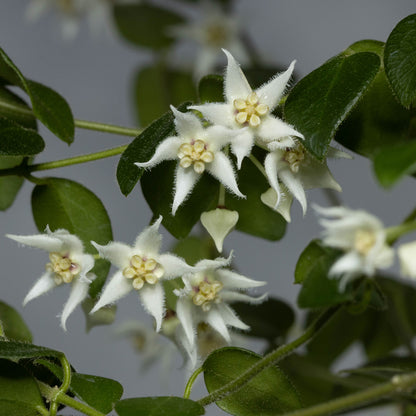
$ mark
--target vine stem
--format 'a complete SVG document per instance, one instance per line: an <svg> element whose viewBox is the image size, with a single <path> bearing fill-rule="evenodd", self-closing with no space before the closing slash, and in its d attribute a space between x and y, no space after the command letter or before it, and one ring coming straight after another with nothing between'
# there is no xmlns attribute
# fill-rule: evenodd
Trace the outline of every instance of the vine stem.
<svg viewBox="0 0 416 416"><path fill-rule="evenodd" d="M389 381L349 395L307 408L283 414L282 416L321 416L333 414L340 411L344 411L351 408L356 407L360 404L371 402L384 397L389 394L400 391L413 386L416 384L416 372L402 375L396 375Z"/></svg>
<svg viewBox="0 0 416 416"><path fill-rule="evenodd" d="M294 350L308 341L319 331L340 308L342 306L335 306L324 311L306 330L302 335L290 343L280 347L266 355L254 365L241 374L241 375L225 385L197 401L200 405L205 406L209 404L220 400L242 388L246 384L262 371L279 362Z"/></svg>
<svg viewBox="0 0 416 416"><path fill-rule="evenodd" d="M196 379L201 372L203 372L203 367L201 367L194 371L194 372L189 379L186 385L183 397L187 399L189 399L191 393L192 387Z"/></svg>
<svg viewBox="0 0 416 416"><path fill-rule="evenodd" d="M397 239L403 235L415 230L416 230L416 221L412 220L414 221L406 221L396 226L390 227L386 229L386 239L388 244L393 244Z"/></svg>
<svg viewBox="0 0 416 416"><path fill-rule="evenodd" d="M57 398L61 395L65 395L70 386L71 382L71 368L70 364L64 354L60 358L60 362L62 367L63 373L63 379L61 387L59 388L51 399L50 411L49 412L50 416L55 416L58 408L58 403Z"/></svg>

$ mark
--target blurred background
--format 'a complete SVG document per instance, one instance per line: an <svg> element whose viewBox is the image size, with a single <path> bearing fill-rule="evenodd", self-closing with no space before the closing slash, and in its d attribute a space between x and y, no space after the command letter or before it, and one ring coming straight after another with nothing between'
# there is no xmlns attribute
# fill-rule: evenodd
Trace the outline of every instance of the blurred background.
<svg viewBox="0 0 416 416"><path fill-rule="evenodd" d="M99 34L92 34L86 22L81 23L78 35L69 41L63 38L58 15L48 12L35 21L29 21L26 15L29 0L0 0L0 45L27 77L45 84L60 92L68 101L76 118L134 127L138 123L133 108L133 77L138 68L152 61L151 53L126 43L111 24ZM64 351L75 368L84 373L110 377L121 382L125 390L124 398L151 395L183 395L186 374L180 367L182 362L179 354L173 352L172 371L166 376L161 365L164 357L144 375L140 361L131 344L115 336L115 328L127 320L139 319L151 328L151 321L133 294L119 301L115 324L111 326L95 327L86 335L84 315L80 307L71 315L67 323L68 331L64 333L57 318L68 295L67 288L62 288L31 302L23 309L22 300L42 272L47 260L45 254L34 249L18 247L16 242L0 237L0 262L3 268L0 280L0 296L20 312L34 335L34 343ZM296 70L299 79L359 39L385 40L395 25L404 17L415 12L414 0L355 0L343 1L323 0L263 0L255 1L235 1L235 14L260 55L266 61L286 68L293 59L297 59ZM258 280L268 280L268 293L295 304L298 288L293 283L293 271L299 254L312 238L319 236L320 229L310 203L329 204L321 190L313 190L308 193L309 210L303 218L299 204L293 202L292 221L288 226L286 236L279 242L269 242L234 231L226 240L224 254L234 249L236 266L242 274ZM126 199L121 193L115 178L118 156L108 159L47 172L39 172L39 176L59 176L81 182L102 200L111 218L115 240L131 243L151 218L151 213L142 196L139 185ZM399 202L414 197L413 179L405 179L391 191L382 190L375 182L371 166L365 159L355 156L353 161L346 160L330 161L329 166L335 178L343 188L341 199L348 207L365 209L380 217L386 225L398 223L406 214L406 205ZM40 125L40 130L47 143L47 149L36 161L44 162L101 150L128 143L130 138L77 129L74 143L69 147ZM11 209L0 214L0 234L37 234L30 207L31 184L25 183ZM184 48L185 60L193 61L193 50ZM163 247L167 250L174 239L166 234ZM214 406L208 408L207 415L221 414ZM159 1L163 6L176 7L173 1ZM203 391L201 386L191 397L200 397ZM75 414L70 409L62 414ZM252 345L257 351L262 345Z"/></svg>

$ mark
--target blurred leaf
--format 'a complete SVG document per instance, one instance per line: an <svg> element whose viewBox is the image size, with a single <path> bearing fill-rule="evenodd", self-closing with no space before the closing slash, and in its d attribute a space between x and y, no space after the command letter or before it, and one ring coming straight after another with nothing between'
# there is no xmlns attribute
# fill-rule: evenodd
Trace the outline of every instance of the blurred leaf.
<svg viewBox="0 0 416 416"><path fill-rule="evenodd" d="M7 176L3 177L0 177L0 211L4 211L12 205L24 181L24 178L19 176ZM22 157L12 157L4 156L0 158L0 169L12 168L21 164L24 158Z"/></svg>
<svg viewBox="0 0 416 416"><path fill-rule="evenodd" d="M216 402L221 409L233 415L244 416L275 415L299 409L301 405L297 392L285 374L278 368L274 366L261 372L240 389L220 401ZM231 347L226 347L215 351L208 356L203 365L205 385L210 393L222 387L236 378L259 361L262 357L250 351Z"/></svg>
<svg viewBox="0 0 416 416"><path fill-rule="evenodd" d="M0 87L0 117L4 117L12 120L17 123L23 127L32 129L37 131L37 124L36 119L32 112L30 108L21 98L10 91L4 87Z"/></svg>
<svg viewBox="0 0 416 416"><path fill-rule="evenodd" d="M82 306L86 321L86 332L89 332L94 326L109 325L114 322L117 307L116 305L112 305L100 308L100 309L91 315L90 312L95 304L96 303L92 298L88 298L83 301Z"/></svg>
<svg viewBox="0 0 416 416"><path fill-rule="evenodd" d="M130 42L138 46L150 48L155 50L159 50L168 47L175 41L169 33L169 27L180 24L185 20L182 17L170 10L143 2L139 4L118 4L114 6L114 16L116 25L121 35Z"/></svg>
<svg viewBox="0 0 416 416"><path fill-rule="evenodd" d="M385 46L384 61L386 74L395 94L398 98L400 102L404 107L409 108L416 105L416 73L415 69L416 63L416 14L413 14L400 21L390 34Z"/></svg>
<svg viewBox="0 0 416 416"><path fill-rule="evenodd" d="M0 325L2 326L5 336L9 339L19 341L28 342L32 342L32 335L26 324L23 320L19 313L13 308L5 302L0 301Z"/></svg>
<svg viewBox="0 0 416 416"><path fill-rule="evenodd" d="M125 399L117 403L115 408L119 416L196 416L203 415L205 412L203 407L197 403L191 400L172 396L166 397L160 396L162 397L149 397Z"/></svg>
<svg viewBox="0 0 416 416"><path fill-rule="evenodd" d="M155 63L157 64L140 69L136 76L134 86L135 96L135 100L137 107L139 121L141 126L146 126L158 118L164 113L169 110L170 105L177 106L185 101L194 101L196 97L195 87L190 73L174 69L168 68L162 63Z"/></svg>
<svg viewBox="0 0 416 416"><path fill-rule="evenodd" d="M296 129L305 136L304 145L319 161L325 158L329 144L338 128L369 87L380 67L380 59L375 53L363 52L349 56L339 55L331 59L305 77L292 89L285 103L284 112L287 122L294 125Z"/></svg>
<svg viewBox="0 0 416 416"><path fill-rule="evenodd" d="M192 265L196 264L199 260L211 258L215 257L217 253L215 246L212 239L208 235L200 236L190 235L185 238L180 240L176 242L171 251L173 253L185 259L188 264Z"/></svg>
<svg viewBox="0 0 416 416"><path fill-rule="evenodd" d="M220 102L224 101L223 90L223 77L218 75L205 75L200 81L198 86L198 90L199 100L201 103L212 102Z"/></svg>

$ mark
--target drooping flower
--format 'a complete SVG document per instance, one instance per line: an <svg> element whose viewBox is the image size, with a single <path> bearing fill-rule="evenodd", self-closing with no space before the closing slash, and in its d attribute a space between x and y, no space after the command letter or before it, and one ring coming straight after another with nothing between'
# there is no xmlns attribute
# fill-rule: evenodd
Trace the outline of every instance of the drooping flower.
<svg viewBox="0 0 416 416"><path fill-rule="evenodd" d="M397 250L398 256L400 263L400 267L402 275L409 278L416 279L416 241L411 242L403 244L399 246Z"/></svg>
<svg viewBox="0 0 416 416"><path fill-rule="evenodd" d="M293 136L303 139L303 135L288 124L271 114L280 101L294 68L294 60L286 71L276 76L259 88L253 91L235 59L228 50L223 50L227 57L228 61L224 82L225 103L208 103L189 107L200 111L204 117L214 124L228 127L233 129L240 130L240 134L232 141L231 148L237 159L237 164L240 169L243 158L250 154L252 146L256 143L262 146L266 146L270 151L279 148L291 148L294 144Z"/></svg>
<svg viewBox="0 0 416 416"><path fill-rule="evenodd" d="M233 167L230 160L221 150L225 146L230 143L235 135L234 131L221 126L203 127L198 117L191 113L183 113L171 107L175 117L175 125L179 136L168 137L157 147L153 156L148 162L135 164L140 167L145 168L152 167L165 160L178 160L175 178L174 200L172 206L172 212L174 216L178 208L186 199L205 170L217 179L229 190L238 196L244 198L238 188Z"/></svg>
<svg viewBox="0 0 416 416"><path fill-rule="evenodd" d="M23 306L33 299L44 294L54 288L66 284L72 284L71 292L67 302L65 304L61 316L61 325L66 331L66 320L76 307L79 304L87 297L89 285L95 276L88 272L94 267L94 260L92 255L85 254L82 242L77 236L70 234L67 230L59 229L53 232L47 226L45 234L25 236L7 234L7 237L25 245L45 250L49 252L49 261L46 265L46 271L38 280L24 299Z"/></svg>
<svg viewBox="0 0 416 416"><path fill-rule="evenodd" d="M373 276L377 269L383 269L391 266L394 259L394 251L386 242L386 234L384 226L378 218L365 211L359 210L352 210L341 206L335 207L325 208L314 206L315 210L323 217L319 222L324 228L322 240L325 245L339 249L345 252L332 266L329 272L329 277L341 277L340 284L340 290L344 290L348 282L352 279L361 275Z"/></svg>
<svg viewBox="0 0 416 416"><path fill-rule="evenodd" d="M293 147L285 149L278 149L268 154L265 159L264 164L269 183L271 187L275 192L274 206L270 206L275 210L279 207L281 192L279 180L285 185L285 191L298 200L302 207L303 213L306 214L307 204L305 189L320 188L329 188L337 191L341 191L341 186L336 182L328 168L326 162L321 162L311 156L302 144L298 140ZM333 148L329 148L328 157L351 158L348 154ZM266 204L269 205L266 200Z"/></svg>
<svg viewBox="0 0 416 416"><path fill-rule="evenodd" d="M183 276L184 288L173 292L179 297L177 304L177 315L183 328L188 343L183 346L190 348L195 345L197 328L199 323L206 323L221 335L228 344L231 340L228 327L232 327L245 330L249 327L239 319L227 302L240 301L255 303L263 302L267 294L256 298L241 292L250 288L263 286L266 282L255 281L225 268L231 261L231 255L228 259L220 258L213 260L202 260L195 265L197 272L188 274Z"/></svg>
<svg viewBox="0 0 416 416"><path fill-rule="evenodd" d="M156 322L156 330L159 332L165 312L165 297L162 280L175 278L195 270L181 258L169 253L159 254L163 236L158 232L162 219L161 217L152 225L146 228L138 236L133 246L118 242L111 242L104 246L92 242L102 257L107 259L120 269L113 276L103 291L97 303L91 311L93 313L102 307L115 302L132 291L136 290L146 311L154 317Z"/></svg>

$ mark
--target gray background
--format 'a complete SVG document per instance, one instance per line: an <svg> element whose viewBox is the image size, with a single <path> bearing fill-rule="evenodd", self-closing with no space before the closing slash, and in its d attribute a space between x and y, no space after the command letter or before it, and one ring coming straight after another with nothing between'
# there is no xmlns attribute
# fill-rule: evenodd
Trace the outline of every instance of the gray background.
<svg viewBox="0 0 416 416"><path fill-rule="evenodd" d="M133 126L135 122L132 112L131 79L137 67L151 61L151 54L127 45L115 33L99 38L93 38L84 24L75 41L66 42L62 39L56 19L49 15L34 23L28 23L23 16L28 0L0 0L0 44L26 76L56 89L68 100L76 118ZM370 38L384 41L398 21L415 11L414 0L362 0L336 1L332 0L252 1L238 1L237 12L261 54L272 62L288 65L293 59L297 59L296 71L303 76L357 40ZM155 369L144 376L139 371L139 359L128 342L114 339L114 327L98 327L86 336L83 314L79 307L68 320L68 333L62 330L56 317L68 295L67 288L54 291L49 295L34 300L23 309L20 302L43 270L46 260L44 253L30 248L20 248L12 241L0 238L0 262L2 269L0 284L0 297L18 309L34 333L34 342L64 351L74 366L81 372L116 378L124 385L125 397L165 394L182 395L185 377L183 372L172 371L162 388L160 373ZM225 253L234 248L236 265L243 274L259 280L267 280L269 293L291 302L295 301L298 289L293 283L293 271L300 252L312 238L319 235L320 230L313 212L310 208L303 219L299 205L295 202L292 208L292 222L283 241L268 242L235 232L226 240ZM111 217L115 239L130 243L148 222L151 216L138 188L127 198L123 197L114 178L118 157L38 174L66 177L83 183L101 198ZM354 161L341 160L329 163L332 172L343 188L342 199L349 207L366 209L381 217L387 225L399 222L413 205L414 193L411 179L404 180L392 191L381 190L375 183L373 173L367 161L357 156ZM41 132L47 141L47 148L37 161L47 161L100 150L127 143L129 138L77 130L75 143L69 148L42 128ZM0 215L0 233L25 234L37 233L30 209L31 184L25 184L12 208ZM137 318L150 325L152 321L143 312L135 296L131 295L119 302L116 323ZM308 192L309 203L328 204L319 189ZM181 360L177 354L173 368L180 367ZM173 240L166 235L164 249ZM206 413L217 414L212 405ZM192 397L200 397L202 390Z"/></svg>

